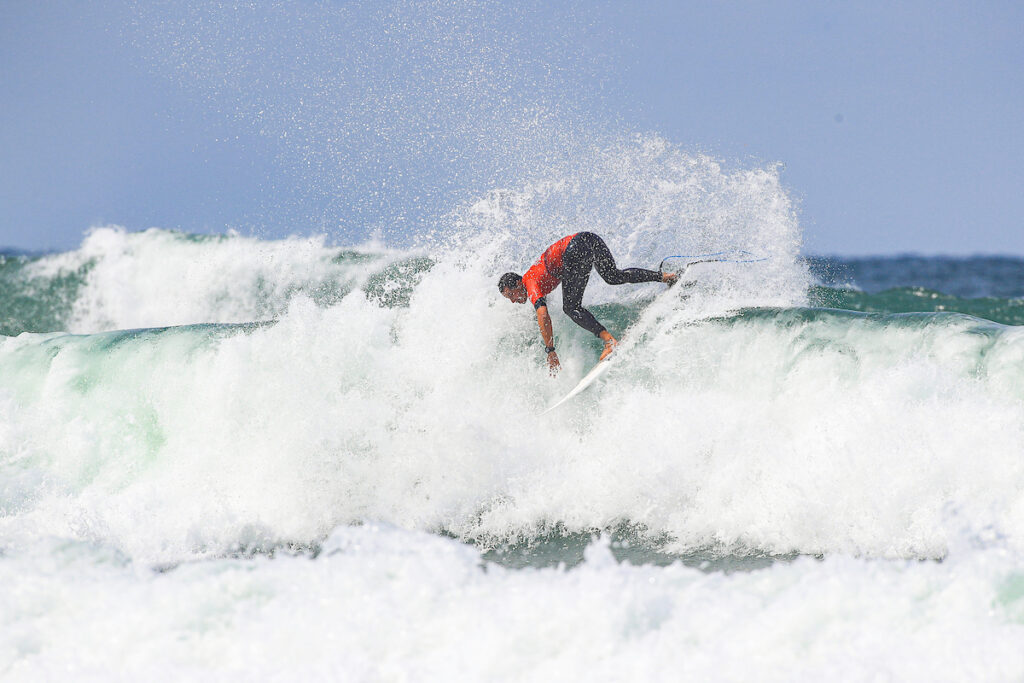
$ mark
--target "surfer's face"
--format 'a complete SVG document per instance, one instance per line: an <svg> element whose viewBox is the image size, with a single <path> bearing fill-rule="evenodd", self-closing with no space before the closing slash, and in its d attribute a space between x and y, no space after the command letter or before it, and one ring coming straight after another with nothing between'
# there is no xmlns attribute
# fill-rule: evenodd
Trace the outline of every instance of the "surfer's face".
<svg viewBox="0 0 1024 683"><path fill-rule="evenodd" d="M507 288L502 291L502 295L506 298L515 303L525 303L527 300L527 294L525 286L520 284L519 286L512 288Z"/></svg>

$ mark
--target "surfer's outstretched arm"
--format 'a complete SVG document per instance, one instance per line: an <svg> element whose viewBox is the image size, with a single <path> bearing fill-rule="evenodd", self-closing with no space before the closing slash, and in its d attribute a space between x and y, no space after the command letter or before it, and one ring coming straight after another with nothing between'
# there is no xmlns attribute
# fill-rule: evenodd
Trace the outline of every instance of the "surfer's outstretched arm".
<svg viewBox="0 0 1024 683"><path fill-rule="evenodd" d="M537 319L541 334L545 347L549 350L547 354L547 359L551 374L556 374L559 369L559 360L557 354L554 349L553 335L551 319L548 313L546 304L536 307Z"/></svg>

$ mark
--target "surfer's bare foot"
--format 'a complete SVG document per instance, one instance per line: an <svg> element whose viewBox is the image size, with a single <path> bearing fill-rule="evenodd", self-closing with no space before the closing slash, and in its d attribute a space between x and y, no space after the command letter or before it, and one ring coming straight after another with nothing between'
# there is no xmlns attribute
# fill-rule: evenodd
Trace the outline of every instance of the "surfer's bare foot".
<svg viewBox="0 0 1024 683"><path fill-rule="evenodd" d="M618 342L612 335L605 330L601 332L600 337L605 345L599 360L603 361L606 357L612 353Z"/></svg>
<svg viewBox="0 0 1024 683"><path fill-rule="evenodd" d="M674 285L678 282L678 274L674 273L662 273L662 282L666 284L670 287Z"/></svg>

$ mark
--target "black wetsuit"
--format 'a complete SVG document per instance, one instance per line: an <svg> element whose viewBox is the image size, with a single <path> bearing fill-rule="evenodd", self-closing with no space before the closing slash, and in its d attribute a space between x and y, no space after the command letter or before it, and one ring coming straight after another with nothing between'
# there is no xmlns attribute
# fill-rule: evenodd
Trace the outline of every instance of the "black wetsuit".
<svg viewBox="0 0 1024 683"><path fill-rule="evenodd" d="M605 282L611 285L617 285L627 283L662 282L661 272L638 268L618 269L612 254L602 238L592 232L580 232L573 237L562 256L563 273L561 278L563 307L565 314L577 324L598 336L605 328L588 310L582 307L582 299L593 267Z"/></svg>

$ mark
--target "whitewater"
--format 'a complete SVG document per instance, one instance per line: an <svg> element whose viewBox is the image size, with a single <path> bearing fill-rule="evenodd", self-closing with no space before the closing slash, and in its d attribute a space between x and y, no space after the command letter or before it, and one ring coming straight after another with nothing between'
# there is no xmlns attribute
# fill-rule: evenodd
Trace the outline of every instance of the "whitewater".
<svg viewBox="0 0 1024 683"><path fill-rule="evenodd" d="M93 228L74 251L38 255L6 253L0 263L0 675L9 680L253 680L580 680L824 680L1020 680L1024 675L1024 340L1020 296L997 288L989 262L959 264L960 273L872 291L871 262L849 263L846 273L801 257L801 230L776 168L731 168L653 138L602 151L605 164L587 175L548 177L468 201L410 244L337 244L324 237L202 236L161 229ZM547 416L540 412L574 385L596 360L600 343L553 310L562 372L549 378L532 310L505 302L494 285L500 272L525 268L553 238L582 228L604 235L621 265L655 266L667 254L744 249L766 261L694 265L682 287L590 285L586 305L623 340L620 361L594 389Z"/></svg>

